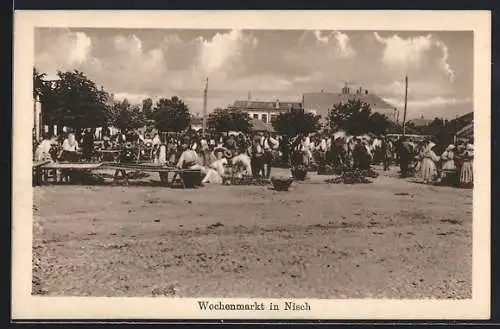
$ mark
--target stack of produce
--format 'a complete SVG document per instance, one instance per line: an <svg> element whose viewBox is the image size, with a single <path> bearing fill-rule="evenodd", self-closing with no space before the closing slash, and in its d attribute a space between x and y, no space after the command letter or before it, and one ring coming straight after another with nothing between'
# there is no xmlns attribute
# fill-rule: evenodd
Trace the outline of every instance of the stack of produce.
<svg viewBox="0 0 500 329"><path fill-rule="evenodd" d="M227 185L254 185L261 186L266 185L270 183L270 180L266 178L255 178L252 176L245 175L241 177L233 177L229 179L224 180L224 184Z"/></svg>
<svg viewBox="0 0 500 329"><path fill-rule="evenodd" d="M324 180L328 183L339 184L363 184L372 183L372 181L366 178L366 176L374 178L379 174L370 170L366 170L362 171L357 169L356 170L344 171L341 176L335 178Z"/></svg>

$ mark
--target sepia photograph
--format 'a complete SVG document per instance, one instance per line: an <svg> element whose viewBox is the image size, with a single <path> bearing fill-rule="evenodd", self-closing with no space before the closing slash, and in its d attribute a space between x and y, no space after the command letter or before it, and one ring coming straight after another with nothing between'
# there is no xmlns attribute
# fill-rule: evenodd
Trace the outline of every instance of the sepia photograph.
<svg viewBox="0 0 500 329"><path fill-rule="evenodd" d="M31 261L29 297L71 297L102 298L134 297L140 300L187 299L192 312L218 317L225 311L241 318L242 312L275 313L274 317L311 317L321 300L473 301L478 280L473 263L489 273L489 203L484 204L480 227L476 203L489 200L489 194L478 196L478 181L489 188L489 130L490 107L478 106L477 95L489 96L489 75L477 86L477 48L483 47L482 59L490 56L483 39L471 28L434 28L406 29L397 24L395 28L311 27L292 28L275 24L220 26L214 17L201 26L129 26L116 17L113 26L79 22L31 25L31 39L21 39L33 52L23 64L23 108L15 107L15 131L31 132L31 147L24 137L13 152L23 149L22 161L32 161L32 179L23 171L21 196L32 199L23 203L24 213L32 215L12 227L29 231L31 250L21 250ZM477 237L485 238L482 253L487 258L476 258ZM489 299L481 303L483 314L489 315Z"/></svg>

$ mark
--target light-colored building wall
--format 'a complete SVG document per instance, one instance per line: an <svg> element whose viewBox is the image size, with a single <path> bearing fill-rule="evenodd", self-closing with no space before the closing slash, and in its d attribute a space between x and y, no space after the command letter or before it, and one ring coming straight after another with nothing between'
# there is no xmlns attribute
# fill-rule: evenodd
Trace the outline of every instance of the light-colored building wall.
<svg viewBox="0 0 500 329"><path fill-rule="evenodd" d="M284 112L282 111L267 111L251 110L246 111L249 115L251 119L257 119L262 121L265 123L271 123L273 118L278 116L278 114Z"/></svg>

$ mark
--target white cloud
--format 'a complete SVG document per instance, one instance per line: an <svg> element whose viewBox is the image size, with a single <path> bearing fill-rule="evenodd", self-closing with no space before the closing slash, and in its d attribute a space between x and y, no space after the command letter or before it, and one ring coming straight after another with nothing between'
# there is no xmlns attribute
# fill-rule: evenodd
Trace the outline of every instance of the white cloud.
<svg viewBox="0 0 500 329"><path fill-rule="evenodd" d="M317 40L317 42L323 45L327 45L330 39L330 36L322 36L322 32L318 30L315 30L313 33Z"/></svg>
<svg viewBox="0 0 500 329"><path fill-rule="evenodd" d="M118 99L126 98L132 103L139 103L145 98L180 96L195 111L200 111L203 102L202 95L205 79L209 77L209 92L208 107L209 111L216 106L225 106L237 99L246 99L248 90L254 99L266 100L279 99L300 99L302 93L315 91L338 92L345 81L361 86L379 95L393 98L401 104L404 93L402 66L411 68L409 86L409 98L412 109L418 107L432 109L431 105L445 104L458 109L461 105L459 97L472 95L466 91L457 93L456 86L446 78L454 73L448 62L450 55L456 53L456 46L437 39L439 35L405 38L367 33L362 39L358 35L335 31L308 31L301 34L284 33L283 38L276 33L263 34L259 31L251 32L238 30L215 33L209 37L199 37L189 30L184 34L170 33L150 37L142 31L135 34L84 33L62 29L47 30L37 36L36 65L40 71L52 74L57 70L81 70L99 85L102 85ZM368 38L372 43L362 48ZM268 56L273 56L273 61L265 62ZM301 35L301 44L297 45L296 40ZM355 48L364 49L357 54ZM456 67L457 72L461 72L462 67Z"/></svg>
<svg viewBox="0 0 500 329"><path fill-rule="evenodd" d="M257 40L251 36L245 35L241 30L233 30L228 33L217 33L212 39L208 40L201 38L197 39L200 44L199 65L207 74L211 74L219 70L224 69L225 65L231 64L231 61L237 58L241 55L245 46L255 47L257 44Z"/></svg>
<svg viewBox="0 0 500 329"><path fill-rule="evenodd" d="M448 62L449 55L447 46L442 41L438 40L431 34L424 36L419 36L406 38L402 38L396 34L389 37L382 37L376 32L374 32L375 39L385 46L382 57L382 61L389 66L395 67L401 70L407 71L411 69L420 69L430 60L429 56L431 51L436 47L442 54L438 60L439 64L439 68L451 81L454 76L454 72Z"/></svg>
<svg viewBox="0 0 500 329"><path fill-rule="evenodd" d="M82 32L78 32L74 33L70 33L71 45L69 50L69 54L68 58L70 64L80 64L86 60L91 50L92 42L90 38L86 34Z"/></svg>
<svg viewBox="0 0 500 329"><path fill-rule="evenodd" d="M356 52L350 43L350 39L348 35L344 33L337 31L332 31L329 35L323 36L321 31L317 30L314 30L313 33L316 39L317 44L324 46L331 46L332 53L337 57L342 58L350 58L355 56ZM300 41L301 43L305 35L302 35Z"/></svg>
<svg viewBox="0 0 500 329"><path fill-rule="evenodd" d="M447 85L443 85L442 81L436 80L414 80L410 79L408 85L408 94L410 98L415 96L420 97L424 96L429 97L434 97L442 95L448 93ZM369 88L376 93L381 95L390 96L404 96L405 91L405 87L404 80L396 80L390 83L384 84L377 84Z"/></svg>
<svg viewBox="0 0 500 329"><path fill-rule="evenodd" d="M355 51L350 44L350 40L348 36L345 34L341 32L334 32L334 37L337 41L338 48L339 52L339 55L344 58L348 58L352 57L356 55Z"/></svg>
<svg viewBox="0 0 500 329"><path fill-rule="evenodd" d="M455 73L453 69L452 71L451 65L448 63L449 53L448 47L444 43L440 41L436 41L436 45L440 48L442 52L442 56L440 60L440 65L441 63L442 68L446 73L449 76L450 80L454 80Z"/></svg>
<svg viewBox="0 0 500 329"><path fill-rule="evenodd" d="M461 105L471 103L472 99L469 97L461 99L454 97L443 97L440 96L426 99L421 99L409 100L407 103L409 108L417 108L422 109L420 108L438 107L448 105ZM404 99L402 98L384 97L384 100L401 108L404 106Z"/></svg>
<svg viewBox="0 0 500 329"><path fill-rule="evenodd" d="M430 50L432 46L431 35L414 37L404 39L395 34L393 36L386 38L381 37L376 31L374 34L376 39L385 45L385 47L382 59L384 62L390 65L395 65L404 67L414 65L412 66L420 67L423 61L426 52Z"/></svg>
<svg viewBox="0 0 500 329"><path fill-rule="evenodd" d="M41 48L43 50L35 57L35 65L43 70L48 74L54 76L57 70L62 70L73 69L85 63L89 59L93 44L92 43L92 39L83 32L73 32L66 30L62 30L64 33L50 33L47 38L37 40L37 48Z"/></svg>

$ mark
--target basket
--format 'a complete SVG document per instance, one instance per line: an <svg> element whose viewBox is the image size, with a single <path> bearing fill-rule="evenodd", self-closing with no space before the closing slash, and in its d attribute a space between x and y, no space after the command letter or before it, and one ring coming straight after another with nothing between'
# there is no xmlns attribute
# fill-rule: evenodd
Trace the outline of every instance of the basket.
<svg viewBox="0 0 500 329"><path fill-rule="evenodd" d="M273 186L276 191L288 191L289 188L293 181L293 178L282 178L274 177L270 179Z"/></svg>
<svg viewBox="0 0 500 329"><path fill-rule="evenodd" d="M306 177L308 170L303 168L294 168L296 169L292 169L291 171L293 178L294 178L299 181L304 181Z"/></svg>
<svg viewBox="0 0 500 329"><path fill-rule="evenodd" d="M181 173L181 177L184 183L185 188L194 188L198 186L202 186L202 177L201 170L186 170Z"/></svg>

